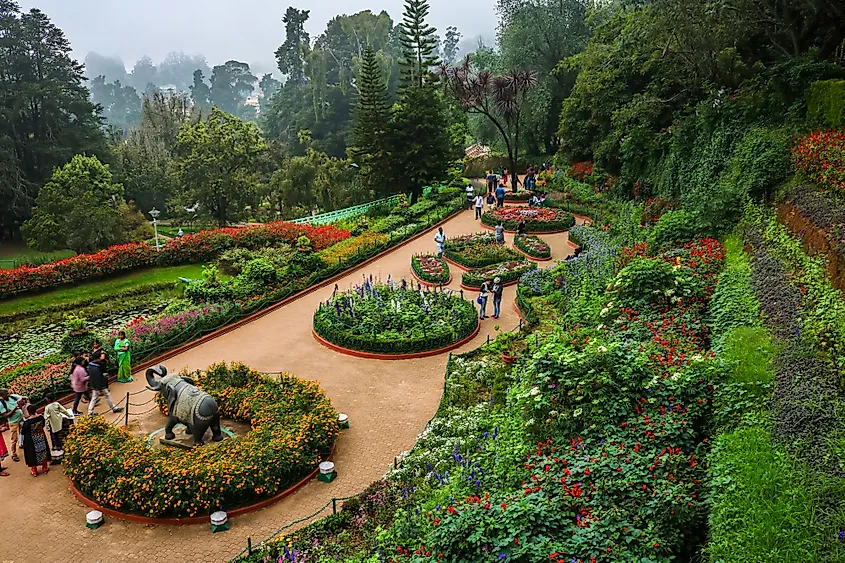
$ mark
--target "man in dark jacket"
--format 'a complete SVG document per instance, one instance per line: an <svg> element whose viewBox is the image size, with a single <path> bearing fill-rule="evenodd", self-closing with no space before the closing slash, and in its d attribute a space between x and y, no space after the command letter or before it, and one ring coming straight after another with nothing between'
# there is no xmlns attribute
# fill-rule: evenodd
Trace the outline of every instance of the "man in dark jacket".
<svg viewBox="0 0 845 563"><path fill-rule="evenodd" d="M87 367L87 371L89 378L89 384L92 390L92 396L89 404L88 411L89 415L93 414L100 397L104 396L108 405L114 413L122 412L123 408L115 406L110 395L108 387L108 374L103 371L101 364L102 361L106 360L104 351L101 348L100 351L93 351Z"/></svg>

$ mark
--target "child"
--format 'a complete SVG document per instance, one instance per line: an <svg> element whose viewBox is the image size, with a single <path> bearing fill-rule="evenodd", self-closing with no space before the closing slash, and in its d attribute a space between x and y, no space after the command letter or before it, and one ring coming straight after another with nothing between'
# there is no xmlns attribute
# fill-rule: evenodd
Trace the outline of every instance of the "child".
<svg viewBox="0 0 845 563"><path fill-rule="evenodd" d="M40 465L43 473L49 473L49 463L51 459L50 449L44 432L45 420L43 416L37 414L37 410L34 405L30 404L26 406L27 419L21 424L20 443L24 451L25 461L31 472L34 477L38 477L38 466Z"/></svg>

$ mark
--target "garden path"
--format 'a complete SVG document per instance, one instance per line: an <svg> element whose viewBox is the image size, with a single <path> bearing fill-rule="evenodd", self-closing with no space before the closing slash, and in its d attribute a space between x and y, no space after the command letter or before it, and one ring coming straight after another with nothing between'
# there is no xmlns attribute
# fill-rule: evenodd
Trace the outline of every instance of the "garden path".
<svg viewBox="0 0 845 563"><path fill-rule="evenodd" d="M37 560L115 563L142 561L207 563L225 562L245 548L250 535L255 545L285 524L311 514L333 498L353 495L384 475L401 452L409 450L437 408L442 390L447 354L420 359L388 361L362 359L339 354L318 344L311 335L311 320L318 303L330 296L335 285L331 283L265 316L165 361L170 372L184 368L199 369L219 361L241 361L262 372L287 371L300 377L319 381L338 411L349 414L351 428L342 432L334 458L339 476L331 485L314 480L292 495L260 511L233 519L230 532L212 534L207 525L183 526L147 526L111 519L99 531L85 528L86 507L74 498L59 467L33 480L24 464L5 461L13 475L0 479L0 503L7 547L0 556L0 563ZM432 230L348 274L337 283L343 289L361 280L364 275L410 279L410 259L413 254L435 251ZM465 352L481 345L497 324L508 330L520 322L513 306L515 286L505 288L501 320L484 320L478 337L455 352ZM443 224L447 237L482 231L471 211L464 211ZM550 243L554 259L562 259L572 252L567 233L542 236ZM141 373L132 384L114 384L111 389L116 401L128 392L144 390ZM453 265L452 289L459 289L460 273ZM148 391L132 398L137 404L146 401L152 395ZM541 267L553 266L553 262L540 262Z"/></svg>

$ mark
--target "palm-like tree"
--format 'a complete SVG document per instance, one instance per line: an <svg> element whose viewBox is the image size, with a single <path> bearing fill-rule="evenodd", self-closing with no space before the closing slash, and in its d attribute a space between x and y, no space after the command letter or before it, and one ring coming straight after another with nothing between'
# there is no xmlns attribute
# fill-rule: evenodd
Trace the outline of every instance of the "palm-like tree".
<svg viewBox="0 0 845 563"><path fill-rule="evenodd" d="M514 70L502 75L495 75L488 70L473 71L469 54L461 64L454 66L444 63L439 66L437 71L447 90L451 92L459 103L471 113L477 113L486 116L500 133L507 149L510 169L515 174L519 152L521 118L526 95L538 82L536 73L529 70Z"/></svg>

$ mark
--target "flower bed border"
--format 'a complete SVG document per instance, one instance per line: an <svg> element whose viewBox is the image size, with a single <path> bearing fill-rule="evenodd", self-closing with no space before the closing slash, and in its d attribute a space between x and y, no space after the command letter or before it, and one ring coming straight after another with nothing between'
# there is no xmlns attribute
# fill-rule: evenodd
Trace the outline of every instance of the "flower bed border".
<svg viewBox="0 0 845 563"><path fill-rule="evenodd" d="M389 360L401 360L423 358L441 354L458 348L468 343L478 335L481 327L481 323L477 322L474 331L462 339L448 346L442 348L420 352L413 353L393 354L382 354L362 351L341 347L326 340L320 336L312 329L312 336L322 345L339 353L364 359Z"/></svg>
<svg viewBox="0 0 845 563"><path fill-rule="evenodd" d="M175 517L165 518L148 517L122 512L101 506L81 493L69 479L69 488L78 500L89 507L98 510L108 516L133 523L149 525L186 525L205 524L210 522L210 516L199 516L179 518ZM274 496L251 505L228 511L227 516L231 518L247 514L265 508L294 493L305 486L319 473L319 465L301 480L289 488ZM336 452L338 439L334 441L331 451L325 461L330 461Z"/></svg>
<svg viewBox="0 0 845 563"><path fill-rule="evenodd" d="M569 231L572 227L568 227L568 228L560 230L548 231L534 231L530 232L526 231L526 234L535 235L548 235L564 233ZM495 231L496 227L491 226L481 223L481 225L485 230ZM517 230L511 230L505 229L504 233L515 234ZM574 213L572 217L576 217ZM577 217L576 219L576 226L577 224Z"/></svg>
<svg viewBox="0 0 845 563"><path fill-rule="evenodd" d="M426 281L417 276L413 269L412 265L410 268L410 272L413 277L416 281L420 283L424 286L433 287L437 287L446 286L453 281L453 277L451 271L448 280L441 282L435 283Z"/></svg>

